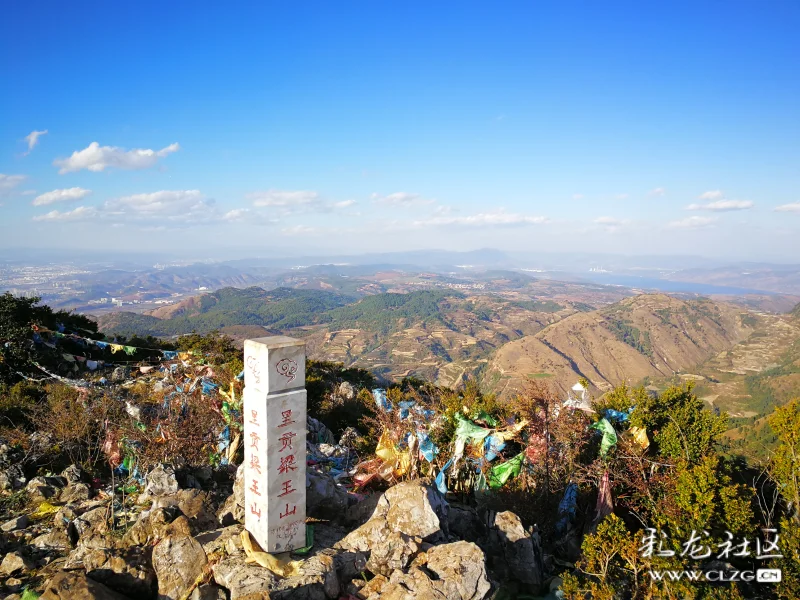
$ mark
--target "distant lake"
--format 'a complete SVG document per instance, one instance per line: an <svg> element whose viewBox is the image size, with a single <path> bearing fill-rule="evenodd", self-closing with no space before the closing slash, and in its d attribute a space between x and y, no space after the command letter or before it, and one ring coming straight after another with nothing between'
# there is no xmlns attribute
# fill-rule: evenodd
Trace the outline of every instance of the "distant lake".
<svg viewBox="0 0 800 600"><path fill-rule="evenodd" d="M705 295L712 294L742 295L747 294L761 294L774 295L774 292L744 288L714 285L701 283L689 282L671 281L660 279L610 273L599 273L591 272L578 275L583 279L595 283L609 285L618 285L635 288L652 289L667 292L681 292L701 294Z"/></svg>

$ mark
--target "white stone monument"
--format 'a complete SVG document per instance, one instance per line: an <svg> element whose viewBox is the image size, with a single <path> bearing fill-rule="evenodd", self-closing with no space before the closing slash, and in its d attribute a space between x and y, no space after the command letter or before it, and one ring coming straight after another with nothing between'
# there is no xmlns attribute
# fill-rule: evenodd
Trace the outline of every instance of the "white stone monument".
<svg viewBox="0 0 800 600"><path fill-rule="evenodd" d="M243 404L244 418L245 527L267 553L280 553L306 546L306 420L307 402L305 386L305 345L302 341L283 336L275 336L246 340L244 345L245 371Z"/></svg>

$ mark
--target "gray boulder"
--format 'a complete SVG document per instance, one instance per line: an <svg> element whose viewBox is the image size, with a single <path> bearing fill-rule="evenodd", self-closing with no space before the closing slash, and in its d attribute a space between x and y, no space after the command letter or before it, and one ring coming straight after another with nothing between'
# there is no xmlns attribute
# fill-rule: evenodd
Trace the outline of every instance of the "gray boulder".
<svg viewBox="0 0 800 600"><path fill-rule="evenodd" d="M183 597L203 572L208 560L201 544L191 536L188 520L184 517L180 517L167 527L164 538L154 547L152 555L152 562L158 581L158 600L177 600Z"/></svg>
<svg viewBox="0 0 800 600"><path fill-rule="evenodd" d="M306 500L307 514L312 517L336 521L342 520L350 503L350 497L345 489L338 485L331 475L316 470L309 467L306 472L306 489L307 493Z"/></svg>
<svg viewBox="0 0 800 600"><path fill-rule="evenodd" d="M493 565L496 569L507 572L502 574L511 577L533 588L536 592L544 579L543 566L541 552L530 535L523 526L518 516L509 510L495 514L493 526L490 532L490 543L495 559Z"/></svg>

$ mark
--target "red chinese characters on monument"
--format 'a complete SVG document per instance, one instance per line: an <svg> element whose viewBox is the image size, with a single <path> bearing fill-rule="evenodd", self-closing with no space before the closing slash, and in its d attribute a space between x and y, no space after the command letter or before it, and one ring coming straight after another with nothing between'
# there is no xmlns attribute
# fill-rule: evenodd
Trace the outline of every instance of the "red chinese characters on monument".
<svg viewBox="0 0 800 600"><path fill-rule="evenodd" d="M249 490L256 498L251 499L250 508L250 513L261 519L262 509L257 503L257 498L261 497L262 483L260 479L261 473L259 451L259 444L262 438L257 431L250 431L250 445L246 452L249 456L250 476L250 483ZM255 427L260 427L259 418L259 411L255 409L251 409L249 423Z"/></svg>
<svg viewBox="0 0 800 600"><path fill-rule="evenodd" d="M278 440L280 445L278 452L283 454L277 467L278 474L283 475L291 476L297 469L296 457L294 453L293 439L298 436L295 432L289 431L279 432ZM275 427L279 430L296 422L292 417L292 409L288 409L281 411L281 422ZM281 482L281 490L277 497L282 497L288 495L296 490L291 479ZM286 503L284 511L280 511L279 518L282 519L295 514L297 507L293 504Z"/></svg>

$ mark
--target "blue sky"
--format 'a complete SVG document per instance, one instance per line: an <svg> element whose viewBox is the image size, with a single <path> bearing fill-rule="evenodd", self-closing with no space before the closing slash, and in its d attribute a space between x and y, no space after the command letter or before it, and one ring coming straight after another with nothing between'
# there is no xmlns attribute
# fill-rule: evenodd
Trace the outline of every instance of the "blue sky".
<svg viewBox="0 0 800 600"><path fill-rule="evenodd" d="M218 249L344 252L434 248L465 250L488 246L509 250L687 254L796 262L800 227L800 9L798 2L724 2L566 2L436 3L340 2L187 3L27 2L5 7L0 26L3 90L0 101L0 246L189 250L211 258Z"/></svg>

